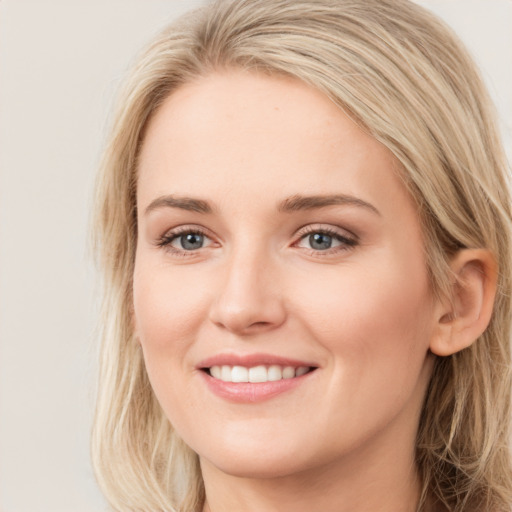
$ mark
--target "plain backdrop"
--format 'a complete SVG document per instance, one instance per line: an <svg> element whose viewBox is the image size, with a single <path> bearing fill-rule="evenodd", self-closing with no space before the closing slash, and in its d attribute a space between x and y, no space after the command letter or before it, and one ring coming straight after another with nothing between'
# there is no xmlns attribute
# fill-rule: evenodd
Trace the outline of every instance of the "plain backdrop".
<svg viewBox="0 0 512 512"><path fill-rule="evenodd" d="M97 512L107 508L96 486L89 460L89 434L92 414L95 365L94 328L98 299L95 295L95 276L87 249L87 228L92 198L92 184L108 122L113 96L135 53L170 19L202 2L169 0L0 0L0 512ZM504 140L510 158L512 145L512 6L511 0L424 0L419 2L443 16L466 42L480 66L499 109Z"/></svg>

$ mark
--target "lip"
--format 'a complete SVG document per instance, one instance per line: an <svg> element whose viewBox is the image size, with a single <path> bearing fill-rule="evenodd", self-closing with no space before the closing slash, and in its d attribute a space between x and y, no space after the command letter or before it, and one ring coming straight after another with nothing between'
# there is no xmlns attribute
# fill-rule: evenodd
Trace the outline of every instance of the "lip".
<svg viewBox="0 0 512 512"><path fill-rule="evenodd" d="M319 366L313 362L287 358L275 355L260 353L256 353L254 354L220 354L213 356L201 361L196 367L198 369L202 369L209 368L213 366L221 366L225 365L230 366L238 366L251 367L260 365L264 365L268 366L272 365L302 367L301 366L315 367Z"/></svg>
<svg viewBox="0 0 512 512"><path fill-rule="evenodd" d="M307 366L317 369L318 365L313 363L269 354L219 354L201 361L196 367L200 376L210 391L215 395L230 402L250 404L265 401L294 389L310 380L317 371L312 371L301 376L287 379L257 383L250 383L246 382L240 383L226 382L215 378L203 370L215 366L238 366L251 367L261 365L268 366L272 365L302 367Z"/></svg>

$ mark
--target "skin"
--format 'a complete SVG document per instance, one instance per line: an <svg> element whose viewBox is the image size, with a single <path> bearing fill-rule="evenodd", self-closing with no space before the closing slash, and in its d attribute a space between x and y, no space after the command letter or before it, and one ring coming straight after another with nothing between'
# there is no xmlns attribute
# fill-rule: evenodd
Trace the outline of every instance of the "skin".
<svg viewBox="0 0 512 512"><path fill-rule="evenodd" d="M171 423L187 444L199 455L206 489L205 511L378 511L411 512L418 501L420 486L414 459L414 445L421 406L433 366L432 346L448 347L452 328L429 287L420 222L413 203L397 175L397 164L388 150L365 133L322 94L293 79L226 70L203 77L176 90L159 108L148 127L141 153L137 191L138 237L134 278L134 323L153 389ZM220 353L246 354L265 353L311 362L318 368L296 388L258 403L233 403L211 393L197 367L202 360ZM280 211L278 205L295 196L330 196L340 193L357 201L314 208ZM168 197L207 200L211 213L170 205ZM331 230L333 247L325 251L311 246L310 233ZM181 236L189 230L204 232L202 248L185 250ZM462 262L458 263L478 286L481 267L474 272Z"/></svg>

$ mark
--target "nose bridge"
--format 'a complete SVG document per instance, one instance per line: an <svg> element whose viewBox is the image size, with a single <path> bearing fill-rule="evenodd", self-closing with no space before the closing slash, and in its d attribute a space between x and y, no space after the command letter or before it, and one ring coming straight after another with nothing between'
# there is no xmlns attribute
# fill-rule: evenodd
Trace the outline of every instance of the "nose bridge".
<svg viewBox="0 0 512 512"><path fill-rule="evenodd" d="M266 255L264 251L259 247L255 249L246 243L235 248L232 252L228 261L225 276L225 285L228 290L245 295L246 291L246 287L253 292L258 292L257 285L258 279L263 277L263 269L269 264L265 262Z"/></svg>
<svg viewBox="0 0 512 512"><path fill-rule="evenodd" d="M233 247L226 259L215 301L212 307L211 318L214 323L234 332L247 333L270 328L280 325L284 319L284 312L283 301L276 281L278 272L275 267L276 263L266 245L250 240L246 240Z"/></svg>

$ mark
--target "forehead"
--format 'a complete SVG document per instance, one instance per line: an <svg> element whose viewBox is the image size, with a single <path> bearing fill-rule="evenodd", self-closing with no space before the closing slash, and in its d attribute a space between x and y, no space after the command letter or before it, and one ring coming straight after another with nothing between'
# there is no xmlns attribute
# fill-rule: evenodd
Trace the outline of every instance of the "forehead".
<svg viewBox="0 0 512 512"><path fill-rule="evenodd" d="M138 202L147 204L159 195L170 194L204 196L225 201L232 197L247 205L256 198L261 205L267 200L278 201L280 197L306 193L311 194L342 193L357 195L368 201L410 201L397 175L397 164L389 150L365 133L338 107L324 94L293 78L269 76L252 72L226 71L204 77L183 86L171 94L160 107L149 124L139 160Z"/></svg>

